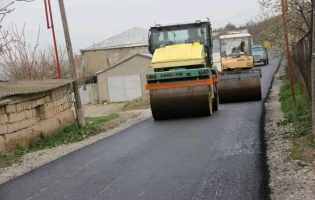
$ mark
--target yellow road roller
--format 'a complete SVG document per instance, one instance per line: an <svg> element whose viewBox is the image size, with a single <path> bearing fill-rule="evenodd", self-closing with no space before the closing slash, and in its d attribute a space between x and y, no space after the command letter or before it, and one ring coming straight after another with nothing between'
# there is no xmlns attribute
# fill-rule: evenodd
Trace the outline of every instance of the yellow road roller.
<svg viewBox="0 0 315 200"><path fill-rule="evenodd" d="M254 68L254 59L252 55L252 36L248 33L231 33L233 34L220 36L220 42L221 64L221 70L219 73L220 83L219 85L220 89L219 93L220 97L220 103L236 102L241 101L262 100L261 91L261 84L260 80L262 76L261 69Z"/></svg>
<svg viewBox="0 0 315 200"><path fill-rule="evenodd" d="M211 25L209 20L205 19L182 23L178 23L156 24L150 27L149 32L149 52L153 55L150 67L154 69L154 72L146 74L147 83L146 88L150 93L150 100L152 113L155 120L177 117L198 116L209 116L218 109L219 104L218 87L219 80L217 68L212 68L212 60Z"/></svg>

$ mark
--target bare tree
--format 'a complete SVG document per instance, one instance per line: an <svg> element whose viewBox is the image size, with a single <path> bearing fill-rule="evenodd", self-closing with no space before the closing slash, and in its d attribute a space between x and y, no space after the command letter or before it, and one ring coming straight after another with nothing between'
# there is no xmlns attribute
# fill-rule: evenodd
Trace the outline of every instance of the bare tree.
<svg viewBox="0 0 315 200"><path fill-rule="evenodd" d="M0 7L0 31L2 27L2 25L1 24L4 19L5 16L15 10L10 8L10 6L15 3L13 2L12 2L7 5L3 7ZM0 38L0 53L3 52L3 48L11 42L14 40L7 41L8 33L9 32L5 32ZM3 40L6 40L6 42L3 42Z"/></svg>
<svg viewBox="0 0 315 200"><path fill-rule="evenodd" d="M6 44L5 49L0 55L0 65L2 65L4 73L10 77L8 78L15 79L33 79L38 76L38 72L37 68L39 68L40 64L37 59L39 55L38 46L38 42L40 31L38 32L36 45L33 47L25 41L24 26L21 32L18 31L17 27L12 24L8 30L4 31L0 31L0 34L3 39L3 42ZM15 42L9 42L14 41Z"/></svg>
<svg viewBox="0 0 315 200"><path fill-rule="evenodd" d="M253 21L247 24L250 27L251 31L255 33L254 36L258 36L260 41L270 41L277 50L284 50L283 31L283 23L281 15L282 12L281 1L277 0L259 0L260 5L262 10L262 14L257 17L256 21ZM289 10L288 23L288 31L290 35L290 40L291 46L295 45L301 38L307 38L310 42L310 24L311 16L309 12L311 9L311 0L287 0L288 4L287 9Z"/></svg>
<svg viewBox="0 0 315 200"><path fill-rule="evenodd" d="M20 32L17 27L12 24L10 25L12 26L5 31L0 31L0 37L7 35L4 39L4 43L6 43L5 50L0 55L0 64L3 68L3 72L11 79L26 79L30 80L39 79L47 79L56 78L57 71L56 66L56 59L54 53L54 49L51 45L44 49L40 49L38 42L40 34L40 28L37 35L37 41L35 45L32 45L26 41L24 27ZM60 46L58 51L63 78L70 78L70 70L68 62L68 58L66 48L65 46ZM13 40L14 37L14 42L8 42Z"/></svg>
<svg viewBox="0 0 315 200"><path fill-rule="evenodd" d="M8 14L14 11L16 9L11 7L14 3L14 0L3 7L0 7L0 31L2 27L2 22L7 14ZM9 33L7 32L5 32L0 38L0 53L2 53L3 52L5 47L11 42L13 42L14 39L12 37L11 40L7 40L6 38L7 38ZM31 2L35 0L33 0L17 0L15 1ZM7 42L4 42L5 41Z"/></svg>
<svg viewBox="0 0 315 200"><path fill-rule="evenodd" d="M49 44L49 46L41 51L41 58L43 63L42 74L42 79L52 78L56 78L57 73L56 62L55 51L53 46ZM70 68L68 62L68 58L67 51L65 46L59 46L58 49L58 55L59 59L62 78L70 78Z"/></svg>
<svg viewBox="0 0 315 200"><path fill-rule="evenodd" d="M36 45L32 45L25 40L25 36L24 27L20 32L18 28L12 25L6 29L5 31L1 25L6 15L14 11L13 5L16 1L12 1L5 6L0 8L0 64L3 69L2 71L11 79L32 79L55 78L56 74L56 63L53 46L49 46L43 50L39 49L38 41L40 33L40 29L38 32ZM68 64L67 52L65 47L59 47L59 54L62 73L64 78L68 77L70 72ZM35 0L15 0L17 1L30 2Z"/></svg>

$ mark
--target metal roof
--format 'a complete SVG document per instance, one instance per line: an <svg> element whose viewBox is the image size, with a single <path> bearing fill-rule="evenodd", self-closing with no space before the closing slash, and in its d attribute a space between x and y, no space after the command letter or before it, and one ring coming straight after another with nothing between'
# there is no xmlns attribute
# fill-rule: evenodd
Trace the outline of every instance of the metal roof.
<svg viewBox="0 0 315 200"><path fill-rule="evenodd" d="M233 34L220 36L220 39L234 38L245 37L250 37L252 36L248 33L241 33L239 34Z"/></svg>
<svg viewBox="0 0 315 200"><path fill-rule="evenodd" d="M148 45L148 30L136 27L133 28L122 33L107 39L91 46L85 49L82 50L85 51L96 50L105 49L111 49L127 47L141 46L145 46Z"/></svg>
<svg viewBox="0 0 315 200"><path fill-rule="evenodd" d="M196 24L197 22L200 23L208 22L210 21L206 18L202 18L204 19L197 19L193 21L177 22L161 23L154 23L156 24L149 26L152 28L161 26L159 27L165 27L172 26L181 25L192 24Z"/></svg>
<svg viewBox="0 0 315 200"><path fill-rule="evenodd" d="M45 92L70 84L73 80L69 79L49 79L47 80L37 80L31 81L27 80L19 81L8 81L0 82L0 98L12 96L16 95L31 94Z"/></svg>

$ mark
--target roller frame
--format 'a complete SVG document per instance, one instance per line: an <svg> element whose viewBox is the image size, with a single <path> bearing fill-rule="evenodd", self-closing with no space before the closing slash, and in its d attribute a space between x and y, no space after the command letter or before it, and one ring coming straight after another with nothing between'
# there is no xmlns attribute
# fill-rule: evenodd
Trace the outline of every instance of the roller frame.
<svg viewBox="0 0 315 200"><path fill-rule="evenodd" d="M219 76L221 81L233 80L238 79L236 80L248 79L259 78L259 80L262 76L261 69L256 69L254 70L243 70L239 71L239 70L232 71L228 71L220 72Z"/></svg>

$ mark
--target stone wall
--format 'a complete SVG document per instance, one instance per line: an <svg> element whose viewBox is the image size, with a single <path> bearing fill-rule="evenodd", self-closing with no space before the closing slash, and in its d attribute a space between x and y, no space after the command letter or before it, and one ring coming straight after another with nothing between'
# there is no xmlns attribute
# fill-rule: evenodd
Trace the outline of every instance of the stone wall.
<svg viewBox="0 0 315 200"><path fill-rule="evenodd" d="M74 115L71 109L68 92L69 86L64 86L48 92L25 95L21 95L10 97L13 101L7 105L0 106L0 151L6 153L10 153L14 151L18 145L27 150L29 143L35 142L43 136L51 136L57 134L61 129L74 123Z"/></svg>

